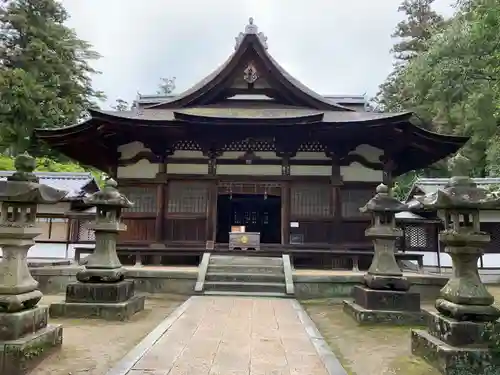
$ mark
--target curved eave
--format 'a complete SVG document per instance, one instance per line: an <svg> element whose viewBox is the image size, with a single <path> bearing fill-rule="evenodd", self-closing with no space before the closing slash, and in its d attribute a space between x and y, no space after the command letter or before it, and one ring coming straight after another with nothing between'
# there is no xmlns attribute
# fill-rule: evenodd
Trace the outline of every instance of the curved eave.
<svg viewBox="0 0 500 375"><path fill-rule="evenodd" d="M178 112L174 112L175 119L179 121L192 123L203 124L234 125L297 125L318 123L323 120L324 114L320 113L302 116L290 117L279 117L271 118L273 117L262 118L228 117L217 117L198 115Z"/></svg>
<svg viewBox="0 0 500 375"><path fill-rule="evenodd" d="M439 134L422 128L416 125L411 122L403 123L403 128L408 133L411 140L410 144L398 153L398 160L396 160L396 174L399 175L414 170L425 168L455 153L464 146L469 139L469 137Z"/></svg>
<svg viewBox="0 0 500 375"><path fill-rule="evenodd" d="M148 108L183 108L188 106L195 105L197 100L203 97L206 93L222 84L231 75L233 68L238 62L246 51L251 48L259 55L265 65L269 70L272 76L276 78L281 84L290 90L296 92L301 96L314 108L322 110L345 111L354 111L354 109L343 106L339 104L333 103L307 87L291 75L274 60L263 45L257 35L251 34L247 34L234 53L230 55L226 61L208 76L198 83L171 100L145 107Z"/></svg>
<svg viewBox="0 0 500 375"><path fill-rule="evenodd" d="M102 122L96 119L92 118L82 123L62 128L54 129L35 129L35 136L37 140L46 144L51 148L82 164L96 168L109 173L111 167L115 161L115 152L103 145L105 144L95 141L102 139L104 130Z"/></svg>

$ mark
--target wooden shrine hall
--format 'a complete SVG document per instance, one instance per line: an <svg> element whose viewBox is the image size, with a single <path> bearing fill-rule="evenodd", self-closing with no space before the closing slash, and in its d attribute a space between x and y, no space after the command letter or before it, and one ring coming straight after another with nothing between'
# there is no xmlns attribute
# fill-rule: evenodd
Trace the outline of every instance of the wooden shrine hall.
<svg viewBox="0 0 500 375"><path fill-rule="evenodd" d="M436 134L417 126L412 113L371 113L362 97L322 96L302 84L283 69L269 53L266 37L251 20L237 38L234 51L222 65L196 85L182 93L170 96L139 96L130 111L89 110L90 118L79 124L57 129L39 129L36 133L38 139L80 163L98 168L116 178L122 191L136 204L123 215L128 229L120 238L119 249L142 249L146 252L159 251L164 255L199 257L205 250L229 252L230 232L259 233L260 241L257 250L249 250L244 246L233 251L268 253L290 252L300 257L314 258L313 250L320 251L372 249L363 234L371 219L358 211L374 194L375 187L383 181L390 183L393 177L415 169L423 168L457 151L468 139L461 137Z"/></svg>

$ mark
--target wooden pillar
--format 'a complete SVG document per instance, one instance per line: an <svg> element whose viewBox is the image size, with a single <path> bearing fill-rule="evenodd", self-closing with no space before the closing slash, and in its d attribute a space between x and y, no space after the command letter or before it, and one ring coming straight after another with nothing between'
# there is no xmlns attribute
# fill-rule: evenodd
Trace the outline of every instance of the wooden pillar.
<svg viewBox="0 0 500 375"><path fill-rule="evenodd" d="M383 179L382 183L391 188L393 187L393 171L395 170L396 166L396 165L392 157L388 156L384 156L382 160L383 166Z"/></svg>
<svg viewBox="0 0 500 375"><path fill-rule="evenodd" d="M162 243L164 239L164 222L166 203L165 196L166 198L166 187L163 179L157 186L157 191L156 198L157 204L155 224L155 243ZM166 165L165 160L160 164L160 170L159 172L160 176L165 176L166 172Z"/></svg>
<svg viewBox="0 0 500 375"><path fill-rule="evenodd" d="M218 181L214 179L210 184L208 190L207 212L206 233L206 250L212 250L214 249L216 233L217 206L218 190Z"/></svg>
<svg viewBox="0 0 500 375"><path fill-rule="evenodd" d="M291 210L291 185L290 181L284 181L281 187L281 237L283 245L288 245L290 242L290 232ZM276 154L282 158L282 176L290 176L290 157L293 155L290 153L278 153Z"/></svg>
<svg viewBox="0 0 500 375"><path fill-rule="evenodd" d="M282 219L281 232L282 244L287 246L290 242L290 232L291 210L291 184L288 180L282 184L281 199L282 210L281 211Z"/></svg>
<svg viewBox="0 0 500 375"><path fill-rule="evenodd" d="M216 235L217 208L218 190L218 181L215 177L217 173L217 157L222 155L222 151L215 149L209 149L206 154L209 157L208 162L208 174L213 177L208 188L207 214L206 227L206 250L213 250L215 245Z"/></svg>
<svg viewBox="0 0 500 375"><path fill-rule="evenodd" d="M331 232L329 237L332 244L335 244L341 242L342 220L342 208L341 195L342 177L339 162L335 155L331 154L331 164L332 168L331 173L331 196L330 205L331 203L330 212L332 217L332 221Z"/></svg>

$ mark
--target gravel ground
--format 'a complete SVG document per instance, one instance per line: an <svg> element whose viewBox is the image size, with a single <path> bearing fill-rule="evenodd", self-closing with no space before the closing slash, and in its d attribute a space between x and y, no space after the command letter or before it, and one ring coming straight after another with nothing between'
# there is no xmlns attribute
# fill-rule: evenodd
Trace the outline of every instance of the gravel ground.
<svg viewBox="0 0 500 375"><path fill-rule="evenodd" d="M103 375L118 361L137 344L187 298L173 295L147 296L145 310L137 314L129 322L115 322L87 319L50 319L50 323L63 325L63 345L61 349L45 359L29 375ZM40 303L45 305L64 299L64 296L56 296L46 295Z"/></svg>
<svg viewBox="0 0 500 375"><path fill-rule="evenodd" d="M342 312L341 300L320 300L302 301L303 305L319 329L350 375L440 375L440 373L419 358L411 355L410 342L410 333L408 327L389 327L385 326L373 327L359 327L353 319ZM500 286L488 286L488 290L495 296L496 303L500 308ZM433 309L433 301L423 301L423 308Z"/></svg>

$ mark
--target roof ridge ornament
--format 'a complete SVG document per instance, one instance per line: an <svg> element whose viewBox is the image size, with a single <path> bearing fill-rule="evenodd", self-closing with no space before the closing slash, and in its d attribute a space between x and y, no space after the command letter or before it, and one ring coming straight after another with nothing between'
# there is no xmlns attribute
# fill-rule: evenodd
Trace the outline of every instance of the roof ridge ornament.
<svg viewBox="0 0 500 375"><path fill-rule="evenodd" d="M236 42L235 46L235 50L237 50L246 35L248 35L252 34L257 36L265 49L267 50L268 49L267 40L267 36L262 32L258 32L258 27L255 23L254 25L254 21L253 17L250 17L248 23L245 28L245 32L240 32L238 36L235 38Z"/></svg>

